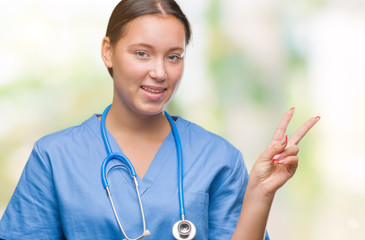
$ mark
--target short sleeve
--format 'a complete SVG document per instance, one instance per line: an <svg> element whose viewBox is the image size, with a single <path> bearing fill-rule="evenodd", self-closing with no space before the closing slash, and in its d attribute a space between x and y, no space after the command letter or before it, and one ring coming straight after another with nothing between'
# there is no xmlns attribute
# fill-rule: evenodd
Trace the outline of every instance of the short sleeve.
<svg viewBox="0 0 365 240"><path fill-rule="evenodd" d="M216 178L211 190L209 208L209 235L208 239L230 239L236 226L240 213L242 205L244 193L248 182L248 175L247 170L244 164L242 155L239 151L235 151L237 154L232 161L233 165L230 169L223 169Z"/></svg>
<svg viewBox="0 0 365 240"><path fill-rule="evenodd" d="M42 154L36 143L21 176L17 186L9 203L0 222L0 237L7 240L16 239L65 239L63 235L57 204L57 198L54 185L50 162L45 153Z"/></svg>
<svg viewBox="0 0 365 240"><path fill-rule="evenodd" d="M208 240L229 239L231 238L238 221L242 207L243 199L246 189L249 177L249 175L243 159L242 155L239 151L235 158L233 170L229 171L223 171L219 177L218 183L213 185L210 201L209 210L209 233ZM265 240L270 240L268 235L266 232Z"/></svg>

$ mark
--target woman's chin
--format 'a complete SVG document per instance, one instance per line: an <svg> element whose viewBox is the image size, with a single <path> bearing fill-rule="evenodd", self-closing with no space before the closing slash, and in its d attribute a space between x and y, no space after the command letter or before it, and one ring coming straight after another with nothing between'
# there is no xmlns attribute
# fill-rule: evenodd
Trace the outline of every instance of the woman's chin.
<svg viewBox="0 0 365 240"><path fill-rule="evenodd" d="M159 106L145 106L141 108L138 109L138 111L141 115L148 116L153 116L161 114L164 110L165 106L163 105Z"/></svg>

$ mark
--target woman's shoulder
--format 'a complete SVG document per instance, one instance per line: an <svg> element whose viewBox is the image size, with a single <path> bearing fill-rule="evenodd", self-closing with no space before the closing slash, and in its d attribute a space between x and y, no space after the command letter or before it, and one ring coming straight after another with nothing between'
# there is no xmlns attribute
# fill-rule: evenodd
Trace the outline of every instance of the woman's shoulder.
<svg viewBox="0 0 365 240"><path fill-rule="evenodd" d="M205 175L216 176L220 176L220 179L226 179L233 174L242 174L247 171L243 169L246 169L242 154L238 149L225 138L183 118L178 117L176 123L179 130L184 157L187 168L194 166L199 169L205 169ZM214 176L210 179L216 178Z"/></svg>
<svg viewBox="0 0 365 240"><path fill-rule="evenodd" d="M41 137L35 144L36 145L42 148L48 149L60 146L64 147L69 145L72 146L76 146L82 144L87 140L93 139L97 138L97 124L98 120L97 115L92 115L92 116L80 124L75 126L69 127Z"/></svg>
<svg viewBox="0 0 365 240"><path fill-rule="evenodd" d="M185 119L181 117L177 117L177 122L180 126L182 130L181 134L183 139L191 141L191 145L199 145L203 147L211 147L218 150L222 151L227 151L235 154L239 154L239 150L226 139L218 134L212 132L197 124Z"/></svg>

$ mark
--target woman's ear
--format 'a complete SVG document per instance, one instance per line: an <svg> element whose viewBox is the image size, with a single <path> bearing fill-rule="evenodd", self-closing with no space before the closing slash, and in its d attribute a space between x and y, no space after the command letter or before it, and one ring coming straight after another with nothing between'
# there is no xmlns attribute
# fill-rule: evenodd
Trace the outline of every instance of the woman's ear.
<svg viewBox="0 0 365 240"><path fill-rule="evenodd" d="M101 54L102 58L104 63L107 68L112 68L113 66L112 62L112 58L113 50L110 42L110 38L106 36L107 37L104 37L102 41Z"/></svg>

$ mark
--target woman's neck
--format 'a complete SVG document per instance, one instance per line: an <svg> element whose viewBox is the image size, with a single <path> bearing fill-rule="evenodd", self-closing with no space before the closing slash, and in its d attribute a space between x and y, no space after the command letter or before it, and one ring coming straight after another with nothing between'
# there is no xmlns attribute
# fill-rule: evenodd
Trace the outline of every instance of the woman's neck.
<svg viewBox="0 0 365 240"><path fill-rule="evenodd" d="M155 140L159 141L164 139L171 130L170 126L163 112L159 113L155 115L143 115L133 111L123 106L119 106L118 104L113 104L107 116L106 121L106 126L111 133L117 138L121 135L127 135L136 138Z"/></svg>
<svg viewBox="0 0 365 240"><path fill-rule="evenodd" d="M171 130L170 125L163 112L151 116L139 114L130 110L129 108L113 103L106 118L106 126L120 147L123 152L129 159L132 163L138 176L142 178L147 171L161 145L168 135Z"/></svg>

